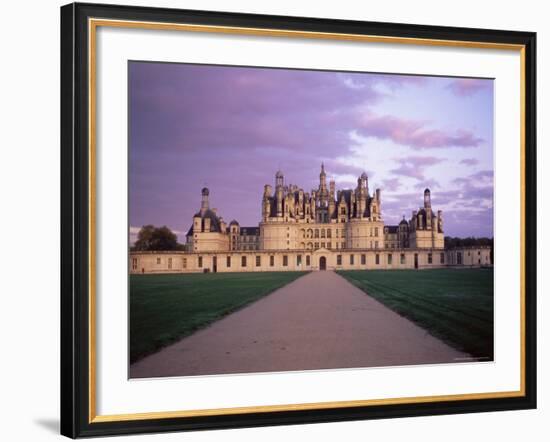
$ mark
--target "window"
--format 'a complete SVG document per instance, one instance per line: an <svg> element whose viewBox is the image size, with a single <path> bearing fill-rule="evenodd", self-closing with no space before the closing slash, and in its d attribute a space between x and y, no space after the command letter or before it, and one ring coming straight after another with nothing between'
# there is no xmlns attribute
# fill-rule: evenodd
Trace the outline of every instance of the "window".
<svg viewBox="0 0 550 442"><path fill-rule="evenodd" d="M319 229L315 229L314 233L314 237L317 238L319 238Z"/></svg>
<svg viewBox="0 0 550 442"><path fill-rule="evenodd" d="M345 247L345 242L342 242L341 244L341 248L344 249Z"/></svg>
<svg viewBox="0 0 550 442"><path fill-rule="evenodd" d="M283 257L283 266L288 266L288 257L289 256L285 255Z"/></svg>
<svg viewBox="0 0 550 442"><path fill-rule="evenodd" d="M389 254L388 255L387 259L388 261L388 265L392 265L393 257L391 253Z"/></svg>
<svg viewBox="0 0 550 442"><path fill-rule="evenodd" d="M345 215L345 208L343 205L341 208L341 211L340 211L342 215Z"/></svg>
<svg viewBox="0 0 550 442"><path fill-rule="evenodd" d="M377 254L375 256L375 264L378 265L380 264L380 256L381 255Z"/></svg>
<svg viewBox="0 0 550 442"><path fill-rule="evenodd" d="M274 256L270 256L270 266L273 267L274 265Z"/></svg>
<svg viewBox="0 0 550 442"><path fill-rule="evenodd" d="M310 266L310 257L308 254L306 257L306 266Z"/></svg>
<svg viewBox="0 0 550 442"><path fill-rule="evenodd" d="M428 253L428 264L432 264L432 253Z"/></svg>
<svg viewBox="0 0 550 442"><path fill-rule="evenodd" d="M350 258L349 261L350 261L350 265L354 265L354 256L352 253L349 258Z"/></svg>
<svg viewBox="0 0 550 442"><path fill-rule="evenodd" d="M331 229L327 229L327 238L331 238L332 237L331 233Z"/></svg>
<svg viewBox="0 0 550 442"><path fill-rule="evenodd" d="M137 269L137 258L133 258L132 261L132 269L135 270Z"/></svg>
<svg viewBox="0 0 550 442"><path fill-rule="evenodd" d="M168 268L171 269L172 269L172 258L168 258Z"/></svg>
<svg viewBox="0 0 550 442"><path fill-rule="evenodd" d="M378 227L375 227L375 236L378 236Z"/></svg>
<svg viewBox="0 0 550 442"><path fill-rule="evenodd" d="M366 265L366 256L367 255L363 254L361 256L361 265Z"/></svg>
<svg viewBox="0 0 550 442"><path fill-rule="evenodd" d="M301 255L297 255L297 266L301 266L302 262L302 257Z"/></svg>
<svg viewBox="0 0 550 442"><path fill-rule="evenodd" d="M332 243L330 242L327 243L327 248L331 249L332 247Z"/></svg>
<svg viewBox="0 0 550 442"><path fill-rule="evenodd" d="M187 268L187 258L183 258L182 261L182 266L184 269Z"/></svg>
<svg viewBox="0 0 550 442"><path fill-rule="evenodd" d="M444 253L440 253L440 264L444 264L445 260L445 255Z"/></svg>
<svg viewBox="0 0 550 442"><path fill-rule="evenodd" d="M159 257L156 258L156 263L157 265L161 264L161 258Z"/></svg>
<svg viewBox="0 0 550 442"><path fill-rule="evenodd" d="M324 242L322 242L321 245L322 248L325 248L326 243Z"/></svg>
<svg viewBox="0 0 550 442"><path fill-rule="evenodd" d="M338 266L342 265L342 255L337 255L337 265L340 265Z"/></svg>
<svg viewBox="0 0 550 442"><path fill-rule="evenodd" d="M461 252L457 252L457 264L462 264L462 256Z"/></svg>
<svg viewBox="0 0 550 442"><path fill-rule="evenodd" d="M198 267L201 268L203 267L203 260L202 256L199 256L198 259Z"/></svg>
<svg viewBox="0 0 550 442"><path fill-rule="evenodd" d="M325 229L323 229L325 228L321 229L321 238L325 238L326 237L325 233Z"/></svg>
<svg viewBox="0 0 550 442"><path fill-rule="evenodd" d="M315 242L315 247L314 245L315 249L317 249L319 248L319 242Z"/></svg>
<svg viewBox="0 0 550 442"><path fill-rule="evenodd" d="M345 236L345 232L343 228L341 231L341 237L344 238Z"/></svg>
<svg viewBox="0 0 550 442"><path fill-rule="evenodd" d="M226 267L229 268L231 267L231 256L227 256L226 259Z"/></svg>
<svg viewBox="0 0 550 442"><path fill-rule="evenodd" d="M261 265L261 256L256 256L256 267L262 266Z"/></svg>
<svg viewBox="0 0 550 442"><path fill-rule="evenodd" d="M246 256L242 256L241 261L241 265L242 267L246 267L247 265L247 258Z"/></svg>
<svg viewBox="0 0 550 442"><path fill-rule="evenodd" d="M378 249L378 241L375 241L375 248Z"/></svg>
<svg viewBox="0 0 550 442"><path fill-rule="evenodd" d="M406 254L402 253L400 255L400 262L401 264L405 264L406 260L405 262L405 255Z"/></svg>

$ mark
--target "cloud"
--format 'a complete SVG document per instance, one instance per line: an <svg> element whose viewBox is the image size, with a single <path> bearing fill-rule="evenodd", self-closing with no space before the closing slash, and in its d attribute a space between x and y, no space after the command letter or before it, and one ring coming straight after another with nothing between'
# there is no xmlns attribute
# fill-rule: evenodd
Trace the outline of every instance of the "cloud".
<svg viewBox="0 0 550 442"><path fill-rule="evenodd" d="M435 188L439 188L441 187L439 183L434 179L426 179L421 182L417 183L414 187L419 190L423 190L426 188L434 189Z"/></svg>
<svg viewBox="0 0 550 442"><path fill-rule="evenodd" d="M476 147L485 140L475 136L472 132L460 129L452 133L448 133L439 129L429 129L427 121L408 120L388 115L380 116L369 114L358 118L357 123L357 132L364 136L370 136L382 139L388 139L398 144L408 146L414 149L423 149L447 147L458 147L467 148Z"/></svg>
<svg viewBox="0 0 550 442"><path fill-rule="evenodd" d="M375 88L379 93L384 94L386 90L393 92L409 85L418 86L425 84L428 80L428 78L423 76L410 75L378 74L367 76L358 76L350 77L345 74L341 74L345 85L350 88L356 90L360 90L366 87L371 88Z"/></svg>
<svg viewBox="0 0 550 442"><path fill-rule="evenodd" d="M481 91L489 89L492 87L492 80L472 79L456 79L447 86L455 95L464 97L473 95Z"/></svg>
<svg viewBox="0 0 550 442"><path fill-rule="evenodd" d="M473 158L465 158L467 159L462 159L460 162L460 164L462 164L470 166L474 166L478 164L479 162L477 159Z"/></svg>
<svg viewBox="0 0 550 442"><path fill-rule="evenodd" d="M413 178L424 181L426 180L424 173L427 167L438 164L444 161L444 159L430 156L412 156L408 157L395 159L400 165L396 168L389 171L393 174Z"/></svg>
<svg viewBox="0 0 550 442"><path fill-rule="evenodd" d="M171 64L143 63L135 62L130 64L130 130L134 149L143 150L190 152L205 149L218 151L237 150L248 152L252 149L267 148L288 149L295 153L308 151L313 144L320 156L332 154L334 147L346 151L349 143L349 132L353 127L352 115L367 104L371 106L380 101L385 95L375 89L376 75L354 74L336 74L332 72ZM344 79L362 84L360 89L347 87Z"/></svg>
<svg viewBox="0 0 550 442"><path fill-rule="evenodd" d="M400 186L400 182L398 178L392 178L390 179L386 179L382 181L382 189L392 191L396 191Z"/></svg>

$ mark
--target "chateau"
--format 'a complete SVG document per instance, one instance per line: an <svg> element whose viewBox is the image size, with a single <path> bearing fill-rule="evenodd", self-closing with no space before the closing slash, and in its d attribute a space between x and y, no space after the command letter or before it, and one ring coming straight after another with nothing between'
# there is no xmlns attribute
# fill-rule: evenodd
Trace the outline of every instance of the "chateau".
<svg viewBox="0 0 550 442"><path fill-rule="evenodd" d="M443 212L432 210L430 189L425 189L423 197L423 206L411 212L410 220L403 219L398 225L385 225L382 213L381 189L377 189L371 194L366 173L358 177L355 189L336 190L336 183L331 180L328 184L324 165L320 166L319 187L308 192L293 184L286 184L281 170L276 173L274 187L266 183L261 201L261 221L258 226L246 227L233 220L228 225L209 203L209 188L203 188L200 210L194 215L192 224L186 236L186 250L165 252L130 252L130 273L224 272L302 270L437 268L451 266L491 266L489 247L476 247L444 250Z"/></svg>

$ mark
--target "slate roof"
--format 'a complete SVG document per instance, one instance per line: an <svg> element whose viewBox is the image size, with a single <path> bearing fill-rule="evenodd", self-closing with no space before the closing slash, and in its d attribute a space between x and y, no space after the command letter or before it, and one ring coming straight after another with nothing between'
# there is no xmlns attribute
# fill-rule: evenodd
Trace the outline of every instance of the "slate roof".
<svg viewBox="0 0 550 442"><path fill-rule="evenodd" d="M220 219L212 210L208 209L202 215L200 211L195 214L194 217L200 217L202 221L202 225L204 226L204 219L210 219L210 232L221 232L221 224ZM193 234L193 227L192 225L187 234L188 237Z"/></svg>

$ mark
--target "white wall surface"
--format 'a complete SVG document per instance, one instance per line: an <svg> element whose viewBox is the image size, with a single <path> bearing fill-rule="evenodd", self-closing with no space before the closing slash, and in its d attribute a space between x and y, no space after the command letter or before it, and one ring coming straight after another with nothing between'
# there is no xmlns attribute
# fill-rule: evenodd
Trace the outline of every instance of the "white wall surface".
<svg viewBox="0 0 550 442"><path fill-rule="evenodd" d="M59 32L59 6L64 3L54 0L32 1L6 2L2 5L0 91L1 115L0 146L0 231L2 235L0 259L0 332L2 347L0 370L0 405L3 419L0 425L0 439L12 441L25 440L38 441L58 439L59 381ZM157 441L172 440L200 441L359 440L455 441L472 440L547 440L550 431L549 390L548 383L550 322L548 318L549 303L545 295L548 282L542 278L550 247L547 233L539 228L539 406L538 410L278 427L125 437L121 440ZM543 122L547 121L550 33L548 29L550 15L542 1L507 2L462 0L457 2L394 0L390 2L301 2L286 0L261 2L249 0L125 1L126 4L334 18L533 31L538 32L538 114L539 226L543 226L550 214L548 201L543 201L544 190L550 185L550 175L543 176L544 165L548 163L548 149L541 148L550 142Z"/></svg>

